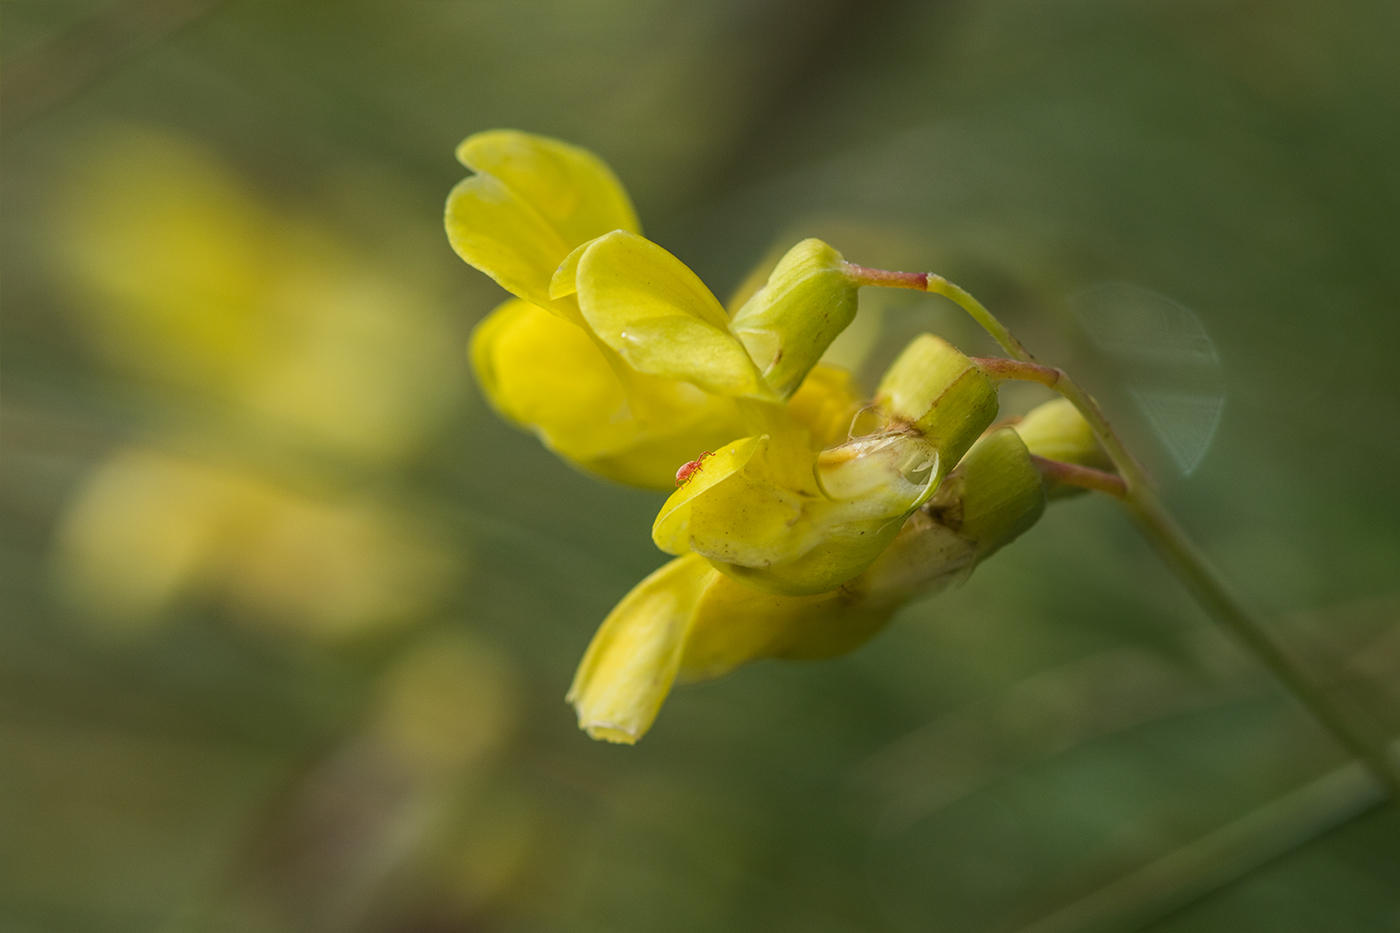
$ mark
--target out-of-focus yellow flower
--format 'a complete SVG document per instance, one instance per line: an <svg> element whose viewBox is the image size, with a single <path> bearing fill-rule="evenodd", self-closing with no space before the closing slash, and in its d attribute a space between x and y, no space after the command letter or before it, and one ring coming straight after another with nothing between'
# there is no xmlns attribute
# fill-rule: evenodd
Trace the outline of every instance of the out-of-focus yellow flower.
<svg viewBox="0 0 1400 933"><path fill-rule="evenodd" d="M687 471L684 482L661 509L652 531L655 543L669 553L697 552L710 560L717 569L754 588L781 595L802 596L828 591L864 571L894 539L907 517L933 495L943 479L997 414L996 387L972 361L938 338L926 334L912 342L886 374L873 407L876 422L871 431L826 449L814 447L807 432L782 408L755 403L750 407L765 418L764 432L728 444Z"/></svg>
<svg viewBox="0 0 1400 933"><path fill-rule="evenodd" d="M317 640L342 640L403 623L432 605L450 582L455 565L453 556L373 505L311 495L235 468L216 466L146 448L128 448L110 457L89 480L69 508L57 535L56 578L65 600L94 624L121 631L156 625L177 600L201 595L222 601L234 615L255 625L294 630Z"/></svg>
<svg viewBox="0 0 1400 933"><path fill-rule="evenodd" d="M637 485L668 489L677 467L748 432L753 420L738 400L755 399L776 403L794 394L825 348L855 313L855 287L837 252L814 240L796 247L731 322L717 299L682 262L642 236L625 191L597 156L565 143L513 131L494 131L471 136L458 150L459 160L478 173L461 182L449 197L445 221L456 252L518 297L494 310L473 333L472 357L483 392L501 414L534 431L555 453L593 473Z"/></svg>
<svg viewBox="0 0 1400 933"><path fill-rule="evenodd" d="M761 592L720 573L697 553L687 554L668 563L635 587L603 622L583 658L567 698L576 707L581 727L595 738L631 745L647 731L674 683L708 679L760 658L826 658L848 652L875 635L904 603L964 580L976 564L1030 528L1040 518L1046 503L1046 488L1018 431L1004 427L979 439L926 505L905 520L892 541L860 575L827 592L797 597ZM1036 425L1038 447L1069 449L1062 436L1045 425L1064 413L1055 409L1048 418L1033 413L1026 421ZM1076 436L1078 425L1067 419L1059 421L1065 435ZM1080 451L1084 459L1100 455L1096 449Z"/></svg>
<svg viewBox="0 0 1400 933"><path fill-rule="evenodd" d="M131 126L112 129L91 139L81 167L63 175L50 235L52 254L94 349L125 374L191 393L256 424L260 430L324 449L338 456L380 464L406 453L449 408L454 381L450 331L438 300L380 268L333 230L270 204L202 146L166 131Z"/></svg>

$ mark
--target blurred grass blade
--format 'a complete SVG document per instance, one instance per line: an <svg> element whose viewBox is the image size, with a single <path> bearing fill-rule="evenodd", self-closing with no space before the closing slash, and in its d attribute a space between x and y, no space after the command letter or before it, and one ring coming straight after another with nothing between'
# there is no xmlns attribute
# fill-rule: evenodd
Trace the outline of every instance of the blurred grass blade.
<svg viewBox="0 0 1400 933"><path fill-rule="evenodd" d="M224 4L228 0L119 0L104 7L71 28L23 53L0 74L0 132L7 134L66 101L133 56L149 48Z"/></svg>
<svg viewBox="0 0 1400 933"><path fill-rule="evenodd" d="M1364 766L1353 762L1156 861L1020 929L1019 933L1096 933L1135 930L1164 917L1385 802L1385 791Z"/></svg>

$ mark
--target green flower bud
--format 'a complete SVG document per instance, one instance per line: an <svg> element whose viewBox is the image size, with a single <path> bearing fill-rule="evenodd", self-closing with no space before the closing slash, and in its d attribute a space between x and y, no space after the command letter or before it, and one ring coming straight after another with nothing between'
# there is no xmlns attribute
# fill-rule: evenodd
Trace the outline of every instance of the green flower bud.
<svg viewBox="0 0 1400 933"><path fill-rule="evenodd" d="M891 421L912 425L936 448L944 464L955 464L998 415L998 399L995 385L977 365L941 338L925 333L914 339L894 362L883 378L876 397L876 408Z"/></svg>
<svg viewBox="0 0 1400 933"><path fill-rule="evenodd" d="M1112 463L1098 442L1090 426L1076 407L1068 399L1060 398L1043 404L1034 409L1014 427L1031 454L1049 459L1105 470L1113 470ZM1089 490L1057 483L1048 489L1050 499L1059 499L1084 493Z"/></svg>
<svg viewBox="0 0 1400 933"><path fill-rule="evenodd" d="M735 313L729 328L739 338L773 390L782 398L791 396L834 339L852 322L857 310L857 285L847 271L841 254L820 240L808 238L792 248L779 262L764 285Z"/></svg>
<svg viewBox="0 0 1400 933"><path fill-rule="evenodd" d="M1014 428L1033 455L1100 469L1110 469L1112 464L1098 442L1090 426L1072 402L1064 398L1058 398L1034 408Z"/></svg>
<svg viewBox="0 0 1400 933"><path fill-rule="evenodd" d="M1043 513L1047 499L1041 476L1033 464L1026 446L1014 429L1003 428L983 438L974 445L954 472L944 482L929 504L929 511L943 525L975 543L978 563L1032 527Z"/></svg>

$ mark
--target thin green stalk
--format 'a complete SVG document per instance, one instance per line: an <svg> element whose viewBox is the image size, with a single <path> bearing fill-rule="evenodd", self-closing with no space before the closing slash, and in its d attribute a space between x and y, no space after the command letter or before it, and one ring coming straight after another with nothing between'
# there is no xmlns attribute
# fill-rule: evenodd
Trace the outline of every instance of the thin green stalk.
<svg viewBox="0 0 1400 933"><path fill-rule="evenodd" d="M1118 500L1163 560L1207 611L1238 638L1325 727L1383 783L1392 798L1400 800L1400 771L1381 739L1369 735L1327 691L1321 688L1235 595L1161 503L1147 473L1128 450L1095 401L1062 370L1037 364L1029 352L987 308L959 287L938 276L924 273L895 273L850 266L860 284L919 289L945 295L967 311L1014 359L977 359L978 364L993 378L1038 382L1070 400L1083 415L1126 486Z"/></svg>
<svg viewBox="0 0 1400 933"><path fill-rule="evenodd" d="M1034 358L1011 332L984 306L968 292L935 273L911 273L887 271L846 263L847 271L862 285L911 289L943 295L956 303L984 328L1013 359L1024 362L1034 362Z"/></svg>
<svg viewBox="0 0 1400 933"><path fill-rule="evenodd" d="M1354 761L1170 853L1019 929L1019 933L1102 933L1140 929L1175 912L1325 832L1367 812L1386 800L1382 791L1363 764Z"/></svg>

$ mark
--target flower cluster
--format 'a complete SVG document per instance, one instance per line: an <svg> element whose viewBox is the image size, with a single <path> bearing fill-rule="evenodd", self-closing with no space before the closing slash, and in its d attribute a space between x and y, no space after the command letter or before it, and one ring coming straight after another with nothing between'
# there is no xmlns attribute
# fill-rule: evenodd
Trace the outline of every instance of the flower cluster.
<svg viewBox="0 0 1400 933"><path fill-rule="evenodd" d="M824 351L857 314L857 290L869 280L828 244L809 238L784 254L762 286L728 310L679 259L643 236L627 195L607 166L591 153L563 142L512 131L492 131L467 138L457 156L474 174L455 187L446 206L447 235L460 256L514 294L476 327L471 355L487 399L503 416L531 430L564 459L598 476L645 487L674 489L656 517L652 539L675 558L634 588L605 620L586 652L569 694L583 728L595 738L632 744L649 728L674 681L713 678L755 658L821 658L847 652L871 637L907 601L965 578L975 565L1035 523L1054 488L1035 457L1093 467L1103 456L1078 412L1066 402L1050 402L1016 424L998 427L997 377L942 339L926 333L912 341L885 374L872 400L862 398L850 374L821 362Z"/></svg>

